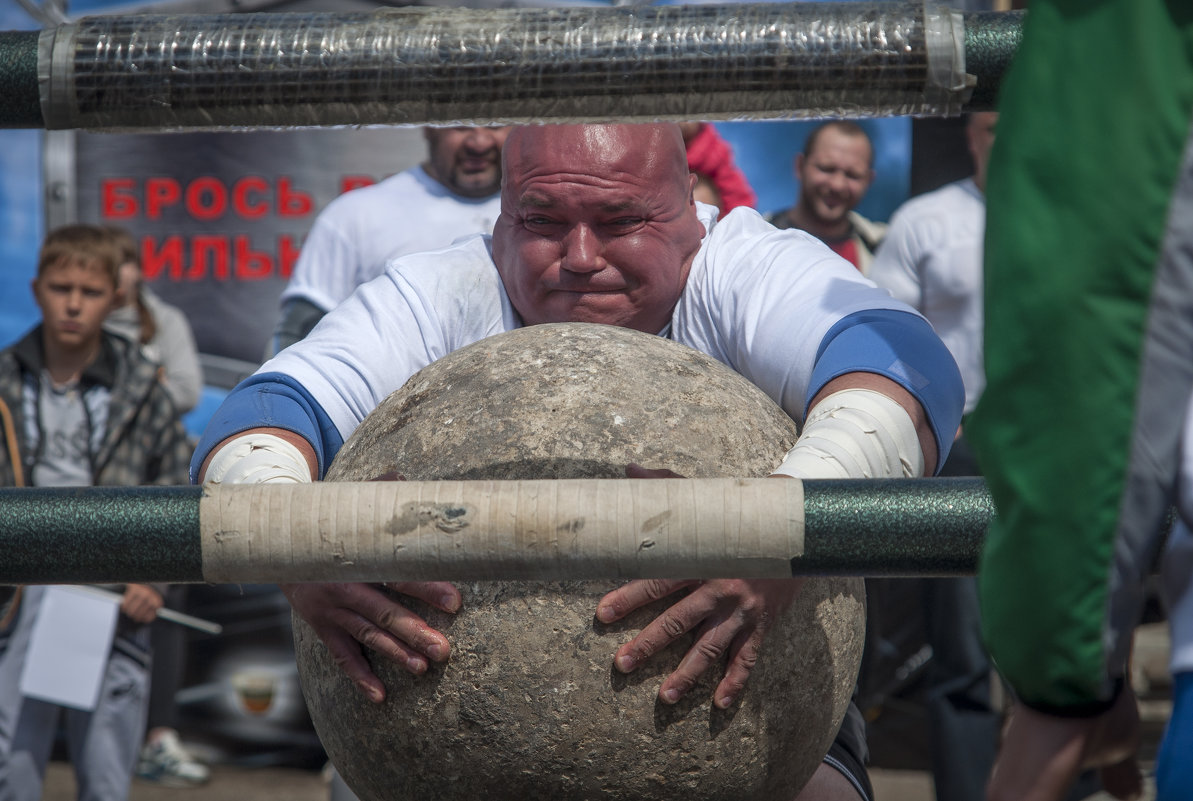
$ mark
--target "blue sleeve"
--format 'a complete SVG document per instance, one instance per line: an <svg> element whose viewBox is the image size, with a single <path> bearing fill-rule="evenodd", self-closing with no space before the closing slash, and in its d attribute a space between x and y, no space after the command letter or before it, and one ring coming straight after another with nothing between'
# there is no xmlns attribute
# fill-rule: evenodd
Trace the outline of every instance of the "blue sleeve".
<svg viewBox="0 0 1193 801"><path fill-rule="evenodd" d="M249 377L231 391L217 410L206 427L191 461L190 480L196 484L199 470L209 453L224 439L254 428L271 427L288 430L306 439L315 451L321 478L344 442L338 430L317 401L295 379L280 373L264 373Z"/></svg>
<svg viewBox="0 0 1193 801"><path fill-rule="evenodd" d="M907 389L924 408L934 434L939 454L936 469L945 462L961 421L964 404L964 388L959 370L951 354L927 321L913 313L891 310L871 310L847 315L830 329L821 342L805 402L805 409L815 395L832 379L851 372L870 372L889 378Z"/></svg>

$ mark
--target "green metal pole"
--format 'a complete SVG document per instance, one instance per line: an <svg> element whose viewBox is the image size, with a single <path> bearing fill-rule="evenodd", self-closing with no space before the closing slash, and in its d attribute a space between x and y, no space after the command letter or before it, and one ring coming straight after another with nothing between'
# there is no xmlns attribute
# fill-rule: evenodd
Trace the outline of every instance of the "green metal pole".
<svg viewBox="0 0 1193 801"><path fill-rule="evenodd" d="M981 478L941 478L937 479L805 481L805 511L807 528L804 555L792 561L792 574L816 575L820 574L882 576L962 575L974 573L987 529L995 510Z"/></svg>
<svg viewBox="0 0 1193 801"><path fill-rule="evenodd" d="M0 584L50 583L205 582L200 529L201 487L159 488L0 489ZM896 481L845 480L804 482L805 506L804 554L791 560L792 575L960 575L973 573L993 508L981 479L921 479ZM352 565L347 564L341 580L355 580Z"/></svg>
<svg viewBox="0 0 1193 801"><path fill-rule="evenodd" d="M199 501L203 490L198 487L0 489L0 584L170 582L175 583L202 582L202 551L199 530Z"/></svg>
<svg viewBox="0 0 1193 801"><path fill-rule="evenodd" d="M997 110L997 95L1003 79L1022 41L1022 27L1026 12L1021 11L1005 12L969 12L965 14L965 47L966 71L976 76L977 82L965 110L972 112Z"/></svg>
<svg viewBox="0 0 1193 801"><path fill-rule="evenodd" d="M45 128L40 105L38 74L38 31L0 31L0 128Z"/></svg>

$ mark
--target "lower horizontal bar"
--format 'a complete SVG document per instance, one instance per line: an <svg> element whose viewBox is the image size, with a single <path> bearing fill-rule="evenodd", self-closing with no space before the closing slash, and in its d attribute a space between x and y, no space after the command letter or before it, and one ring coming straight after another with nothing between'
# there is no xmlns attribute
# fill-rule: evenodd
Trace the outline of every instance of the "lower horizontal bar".
<svg viewBox="0 0 1193 801"><path fill-rule="evenodd" d="M796 481L763 479L406 482L328 483L293 487L255 486L139 488L0 489L0 584L167 582L180 583L331 581L630 578L804 575L915 576L972 574L993 509L982 479Z"/></svg>

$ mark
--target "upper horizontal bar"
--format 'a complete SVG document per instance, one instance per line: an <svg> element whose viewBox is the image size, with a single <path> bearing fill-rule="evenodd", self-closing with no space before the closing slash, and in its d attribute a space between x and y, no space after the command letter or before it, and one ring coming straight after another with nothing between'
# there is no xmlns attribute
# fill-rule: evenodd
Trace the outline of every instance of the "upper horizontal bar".
<svg viewBox="0 0 1193 801"><path fill-rule="evenodd" d="M197 487L141 488L0 489L0 584L46 583L368 581L431 578L466 580L506 578L730 577L764 575L955 575L972 573L993 510L981 479L791 481L776 479L723 479L648 481L607 479L551 482L379 482L304 485L299 487L226 486L216 491Z"/></svg>
<svg viewBox="0 0 1193 801"><path fill-rule="evenodd" d="M408 7L367 13L318 13L94 16L35 33L0 31L0 127L106 130L178 130L366 124L446 124L945 115L992 109L1002 76L1020 42L1023 12L958 12L924 3L871 2L485 9Z"/></svg>

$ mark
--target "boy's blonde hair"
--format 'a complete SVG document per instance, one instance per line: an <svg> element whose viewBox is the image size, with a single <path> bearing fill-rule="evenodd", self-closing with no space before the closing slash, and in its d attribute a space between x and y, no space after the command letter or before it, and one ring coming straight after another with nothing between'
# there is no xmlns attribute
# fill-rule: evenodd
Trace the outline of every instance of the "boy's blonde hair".
<svg viewBox="0 0 1193 801"><path fill-rule="evenodd" d="M39 252L37 276L41 277L47 269L58 266L76 264L89 268L97 267L109 277L114 288L119 285L118 270L121 263L121 253L110 231L100 226L85 224L71 224L54 229L47 234Z"/></svg>

